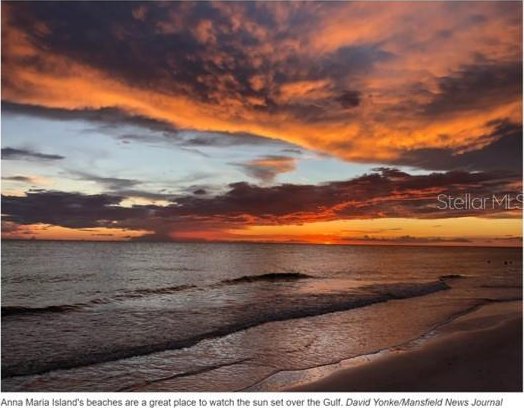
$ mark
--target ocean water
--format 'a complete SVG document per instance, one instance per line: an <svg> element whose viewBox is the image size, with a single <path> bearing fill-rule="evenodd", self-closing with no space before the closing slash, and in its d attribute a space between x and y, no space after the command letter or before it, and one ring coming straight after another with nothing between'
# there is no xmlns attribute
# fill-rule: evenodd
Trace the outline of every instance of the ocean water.
<svg viewBox="0 0 524 408"><path fill-rule="evenodd" d="M401 247L264 244L28 242L5 241L2 245L2 391L230 391L254 389L280 372L293 372L335 363L400 345L427 334L440 325L487 302L521 299L522 249L499 248Z"/></svg>

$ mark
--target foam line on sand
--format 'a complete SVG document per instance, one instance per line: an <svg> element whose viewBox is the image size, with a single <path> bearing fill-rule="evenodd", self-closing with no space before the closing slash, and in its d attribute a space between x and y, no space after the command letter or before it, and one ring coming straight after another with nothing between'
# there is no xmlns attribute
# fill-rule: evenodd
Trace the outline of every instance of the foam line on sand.
<svg viewBox="0 0 524 408"><path fill-rule="evenodd" d="M336 371L316 381L289 388L288 391L356 391L360 392L415 391L491 391L522 391L522 301L487 304L473 312L460 317L442 326L422 341L416 341L404 348L388 350L370 359L369 362Z"/></svg>

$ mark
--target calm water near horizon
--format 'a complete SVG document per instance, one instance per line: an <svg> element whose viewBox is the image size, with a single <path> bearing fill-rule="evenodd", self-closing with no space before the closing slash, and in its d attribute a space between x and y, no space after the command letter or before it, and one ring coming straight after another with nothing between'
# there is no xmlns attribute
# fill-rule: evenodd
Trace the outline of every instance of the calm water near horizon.
<svg viewBox="0 0 524 408"><path fill-rule="evenodd" d="M521 298L522 249L518 248L347 246L277 244L37 242L5 241L2 245L2 391L108 391L125 390L148 391L218 391L248 389L272 374L324 365L397 345L421 336L453 317L487 301Z"/></svg>

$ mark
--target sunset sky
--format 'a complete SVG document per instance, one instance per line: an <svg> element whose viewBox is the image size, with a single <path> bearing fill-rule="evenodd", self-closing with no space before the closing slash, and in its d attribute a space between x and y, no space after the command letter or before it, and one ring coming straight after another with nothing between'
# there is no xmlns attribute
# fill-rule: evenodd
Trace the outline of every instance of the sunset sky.
<svg viewBox="0 0 524 408"><path fill-rule="evenodd" d="M143 2L2 2L2 237L22 239L149 240L184 240L291 242L338 244L521 245L522 210L496 207L464 210L439 208L438 196L515 197L522 192L522 2L513 2Z"/></svg>

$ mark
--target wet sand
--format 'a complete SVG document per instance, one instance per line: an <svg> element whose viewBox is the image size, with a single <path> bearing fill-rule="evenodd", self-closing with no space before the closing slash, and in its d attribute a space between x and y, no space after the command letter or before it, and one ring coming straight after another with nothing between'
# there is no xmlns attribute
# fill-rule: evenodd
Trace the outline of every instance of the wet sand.
<svg viewBox="0 0 524 408"><path fill-rule="evenodd" d="M288 389L288 391L342 391L373 392L448 391L494 392L501 391L522 391L522 303L520 301L488 304L441 327L428 339L401 351L388 351L373 359L369 363L338 371L320 380Z"/></svg>

